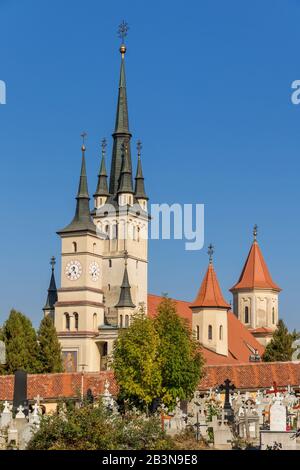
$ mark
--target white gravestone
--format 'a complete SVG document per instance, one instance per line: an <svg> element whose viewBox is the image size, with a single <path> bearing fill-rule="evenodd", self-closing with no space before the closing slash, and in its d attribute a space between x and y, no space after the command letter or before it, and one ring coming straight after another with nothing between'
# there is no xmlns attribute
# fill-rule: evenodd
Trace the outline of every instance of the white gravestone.
<svg viewBox="0 0 300 470"><path fill-rule="evenodd" d="M286 408L280 401L276 401L271 405L270 410L270 431L286 431L286 421L287 415Z"/></svg>

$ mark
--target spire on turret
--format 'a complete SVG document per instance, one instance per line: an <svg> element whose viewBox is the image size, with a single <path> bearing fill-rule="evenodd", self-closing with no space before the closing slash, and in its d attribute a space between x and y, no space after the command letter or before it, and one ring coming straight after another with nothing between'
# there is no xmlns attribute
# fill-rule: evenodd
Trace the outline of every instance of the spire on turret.
<svg viewBox="0 0 300 470"><path fill-rule="evenodd" d="M125 66L125 59L126 47L124 43L124 40L127 34L128 29L128 25L123 21L120 26L118 32L122 42L120 47L121 59L121 63L119 85L119 90L117 108L115 126L113 137L114 141L113 146L109 190L110 194L115 198L117 194L120 183L120 177L123 163L122 156L123 155L122 146L125 138L128 142L127 149L128 168L132 173L130 142L131 134L129 130L128 108L126 87Z"/></svg>
<svg viewBox="0 0 300 470"><path fill-rule="evenodd" d="M106 166L105 162L106 152L107 143L105 138L103 138L101 143L102 149L102 156L100 168L98 176L98 182L96 192L94 195L94 197L100 196L104 196L108 197L109 195L107 180L108 176L107 175Z"/></svg>
<svg viewBox="0 0 300 470"><path fill-rule="evenodd" d="M125 139L122 145L122 154L123 162L121 171L120 180L118 191L118 194L123 193L129 193L127 194L133 193L133 189L132 178L131 167L129 159L129 153L128 149L129 145L129 140Z"/></svg>
<svg viewBox="0 0 300 470"><path fill-rule="evenodd" d="M53 255L50 261L50 263L52 272L51 273L50 283L49 285L47 297L45 305L43 309L45 315L50 313L54 311L54 306L58 299L57 293L56 282L55 283L54 269L56 262L55 258Z"/></svg>
<svg viewBox="0 0 300 470"><path fill-rule="evenodd" d="M116 306L114 307L119 308L125 308L123 307L135 308L135 306L133 303L131 295L131 287L129 281L127 267L127 263L128 255L127 251L124 252L125 262L125 266L122 284L121 287L120 295L119 300Z"/></svg>
<svg viewBox="0 0 300 470"><path fill-rule="evenodd" d="M78 191L76 198L77 202L75 215L71 223L66 227L58 232L56 233L61 234L76 231L90 231L94 233L96 231L96 227L92 220L90 212L88 187L87 180L85 158L85 153L86 149L85 144L85 138L87 134L85 132L81 134L83 141L82 148L81 146L82 154L82 159L81 168Z"/></svg>
<svg viewBox="0 0 300 470"><path fill-rule="evenodd" d="M148 200L148 198L145 191L144 182L144 178L142 168L141 157L141 153L142 145L140 139L137 143L138 161L137 166L137 170L135 180L135 198L137 199L141 199Z"/></svg>

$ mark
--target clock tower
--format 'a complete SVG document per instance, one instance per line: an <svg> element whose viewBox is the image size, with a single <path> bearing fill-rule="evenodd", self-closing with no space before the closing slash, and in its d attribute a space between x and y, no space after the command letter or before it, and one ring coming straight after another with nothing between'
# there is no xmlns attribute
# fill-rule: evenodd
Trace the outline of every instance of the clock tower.
<svg viewBox="0 0 300 470"><path fill-rule="evenodd" d="M83 142L82 149L82 161L75 216L70 224L58 232L62 242L61 255L61 287L58 291L58 300L55 306L55 325L62 348L64 367L66 372L81 370L83 366L90 371L98 371L105 368L105 362L112 346L113 340L99 336L99 328L104 325L104 299L102 287L103 283L103 261L102 257L104 240L96 229L90 214L88 189L86 172L85 157L86 148ZM110 331L110 337L114 335L115 331Z"/></svg>

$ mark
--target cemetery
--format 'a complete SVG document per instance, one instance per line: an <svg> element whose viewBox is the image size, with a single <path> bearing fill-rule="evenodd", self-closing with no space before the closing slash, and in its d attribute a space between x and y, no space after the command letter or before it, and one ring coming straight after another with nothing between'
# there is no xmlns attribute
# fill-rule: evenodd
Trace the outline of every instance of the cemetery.
<svg viewBox="0 0 300 470"><path fill-rule="evenodd" d="M189 432L195 440L195 444L201 442L209 449L220 450L250 449L259 450L300 450L300 386L294 385L280 386L274 381L271 386L249 391L236 388L235 384L228 378L221 383L208 389L195 391L193 398L188 402L177 399L176 406L171 412L161 403L155 412L161 417L161 425L167 436L173 438ZM39 429L41 421L45 415L58 414L63 418L66 408L63 398L71 399L76 407L84 406L84 401L95 407L98 399L114 418L119 413L117 401L117 388L112 372L102 374L55 374L31 376L22 371L17 371L14 376L0 377L0 450L14 449L25 450L33 436ZM51 382L55 382L61 392L61 396L55 391ZM45 391L45 398L40 394Z"/></svg>

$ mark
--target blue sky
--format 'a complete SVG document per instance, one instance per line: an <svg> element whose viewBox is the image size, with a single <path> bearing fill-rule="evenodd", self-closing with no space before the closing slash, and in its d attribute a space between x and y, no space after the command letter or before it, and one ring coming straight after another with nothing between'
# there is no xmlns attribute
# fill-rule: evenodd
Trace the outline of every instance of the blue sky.
<svg viewBox="0 0 300 470"><path fill-rule="evenodd" d="M236 282L251 244L253 223L259 224L259 242L274 280L282 287L280 314L290 328L300 328L300 311L298 302L300 249L299 196L300 107L291 103L291 82L300 78L298 46L300 41L300 2L295 0L278 1L274 0L243 2L231 0L147 1L49 0L0 0L0 78L7 84L7 104L0 107L1 182L0 191L1 220L0 323L6 318L11 307L17 308L30 316L36 326L40 320L49 280L49 259L54 253L59 259L60 243L55 231L68 223L73 217L80 164L80 134L83 129L88 131L87 163L90 194L95 189L99 160L99 142L104 135L108 140L108 157L111 151L111 135L114 123L120 57L116 32L119 23L124 17L130 26L127 44L126 64L130 125L134 141L140 138L143 143L143 165L148 193L153 203L205 203L205 244L212 242L216 246L215 265L224 294L230 300L229 288ZM183 241L150 241L149 290L154 293L168 292L170 296L190 300L195 296L207 265L206 250L185 252ZM59 285L59 264L56 278Z"/></svg>

